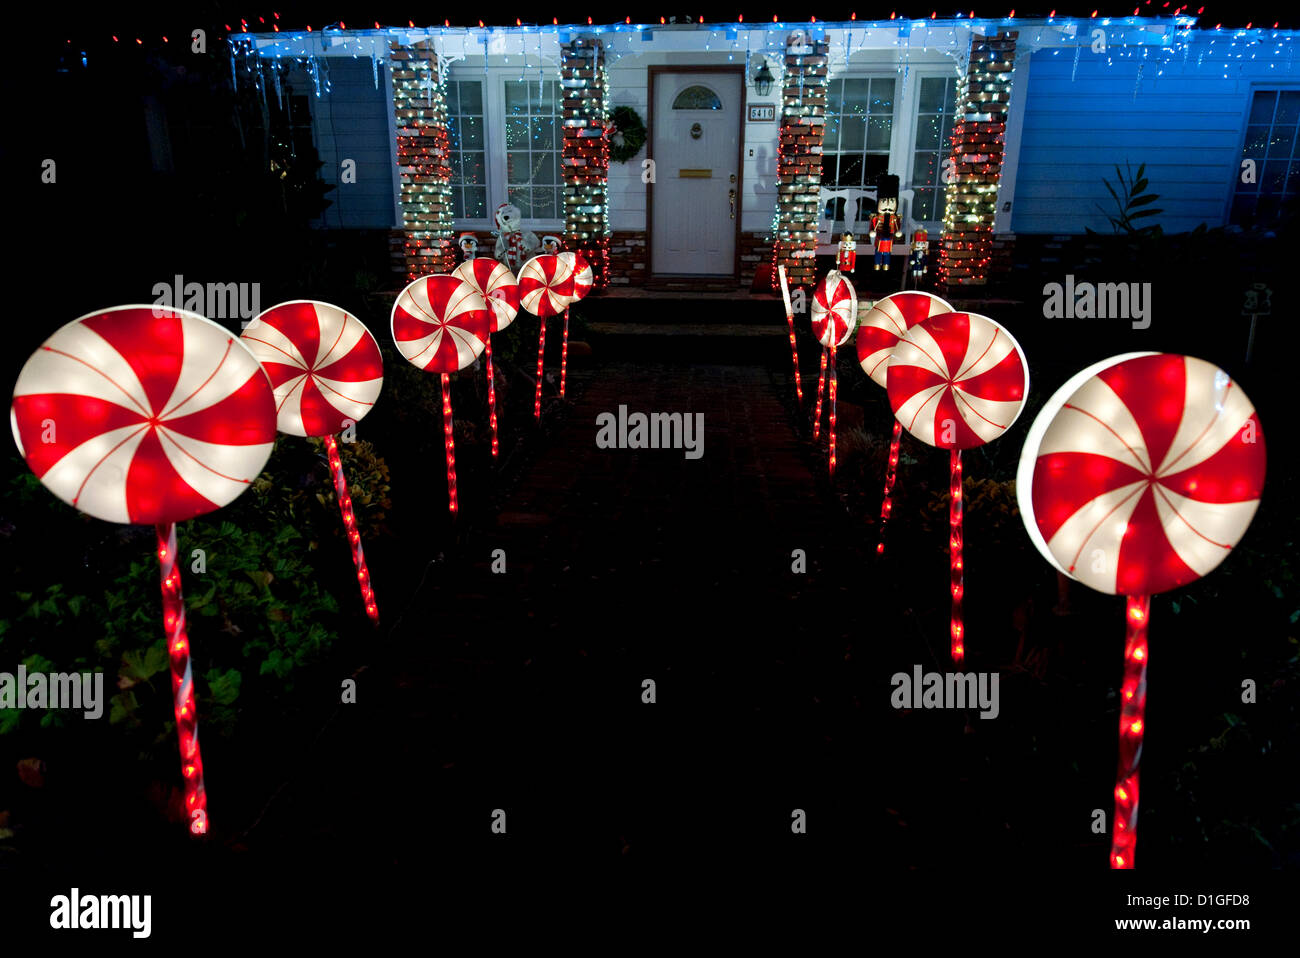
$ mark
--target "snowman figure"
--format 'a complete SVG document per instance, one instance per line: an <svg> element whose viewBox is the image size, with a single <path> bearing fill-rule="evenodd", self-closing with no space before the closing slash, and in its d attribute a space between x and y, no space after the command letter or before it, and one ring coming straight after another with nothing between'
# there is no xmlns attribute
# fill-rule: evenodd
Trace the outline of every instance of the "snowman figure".
<svg viewBox="0 0 1300 958"><path fill-rule="evenodd" d="M494 218L500 230L494 248L495 258L507 266L512 272L517 274L523 264L539 246L536 233L522 230L522 212L516 205L504 203L497 207Z"/></svg>

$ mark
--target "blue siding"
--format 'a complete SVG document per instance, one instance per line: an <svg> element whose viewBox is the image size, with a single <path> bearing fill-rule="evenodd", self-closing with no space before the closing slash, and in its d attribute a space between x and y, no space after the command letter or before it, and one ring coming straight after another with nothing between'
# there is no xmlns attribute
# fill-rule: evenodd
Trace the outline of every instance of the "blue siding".
<svg viewBox="0 0 1300 958"><path fill-rule="evenodd" d="M1108 65L1107 56L1082 49L1076 69L1073 50L1035 52L1030 67L1011 225L1015 233L1083 233L1086 227L1108 233L1111 227L1097 205L1108 211L1114 206L1102 178L1115 182L1115 166L1146 164L1146 174L1164 215L1151 219L1169 232L1189 231L1204 222L1209 228L1225 224L1229 198L1239 171L1244 130L1253 88L1300 86L1300 74L1285 57L1273 64L1262 51L1257 59L1236 61L1224 74L1222 38L1212 53L1208 39L1197 39L1186 56L1166 65L1162 76L1156 59L1118 58Z"/></svg>
<svg viewBox="0 0 1300 958"><path fill-rule="evenodd" d="M325 195L333 204L324 212L322 226L386 230L395 226L394 201L394 163L387 116L392 104L385 91L385 67L381 62L377 88L370 58L331 57L327 61L330 91L320 98L309 96L317 147L322 162L321 177L336 188ZM356 164L356 182L344 184L339 182L344 159L353 159Z"/></svg>

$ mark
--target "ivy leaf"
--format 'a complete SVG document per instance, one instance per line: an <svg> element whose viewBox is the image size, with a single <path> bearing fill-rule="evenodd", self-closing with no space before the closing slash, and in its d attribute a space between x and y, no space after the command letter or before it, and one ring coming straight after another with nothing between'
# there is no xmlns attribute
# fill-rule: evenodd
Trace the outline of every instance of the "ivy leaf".
<svg viewBox="0 0 1300 958"><path fill-rule="evenodd" d="M124 653L119 671L118 688L126 690L141 682L146 682L155 675L168 667L168 654L164 646L156 645L144 650L132 650Z"/></svg>
<svg viewBox="0 0 1300 958"><path fill-rule="evenodd" d="M223 673L215 669L209 671L206 675L213 701L221 705L230 705L239 697L242 681L242 674L237 670L232 668Z"/></svg>

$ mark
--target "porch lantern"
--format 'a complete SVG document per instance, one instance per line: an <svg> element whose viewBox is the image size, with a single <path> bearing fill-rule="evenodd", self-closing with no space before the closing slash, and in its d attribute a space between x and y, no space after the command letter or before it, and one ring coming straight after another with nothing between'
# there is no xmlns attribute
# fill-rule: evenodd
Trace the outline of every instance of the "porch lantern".
<svg viewBox="0 0 1300 958"><path fill-rule="evenodd" d="M769 94L775 79L768 66L766 59L762 59L760 66L753 77L753 82L756 93L761 97Z"/></svg>

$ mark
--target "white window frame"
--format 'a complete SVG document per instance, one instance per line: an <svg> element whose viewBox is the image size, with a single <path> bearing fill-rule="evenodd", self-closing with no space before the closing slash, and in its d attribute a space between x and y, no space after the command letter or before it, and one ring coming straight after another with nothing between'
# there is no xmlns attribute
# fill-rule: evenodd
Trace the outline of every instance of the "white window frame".
<svg viewBox="0 0 1300 958"><path fill-rule="evenodd" d="M487 194L487 219L458 219L453 221L453 230L493 231L497 229L494 217L496 208L507 199L507 164L505 130L505 84L507 80L518 81L523 71L523 80L534 82L538 80L539 69L531 64L525 72L515 65L495 66L489 65L485 72L481 60L476 66L471 63L458 63L448 72L448 80L477 81L483 83L486 190ZM546 219L524 219L523 229L541 235L548 233L562 235L566 225L563 217ZM559 77L549 64L541 69L541 79L559 81ZM563 127L557 130L558 152L563 155ZM562 98L565 91L561 88L559 92Z"/></svg>

